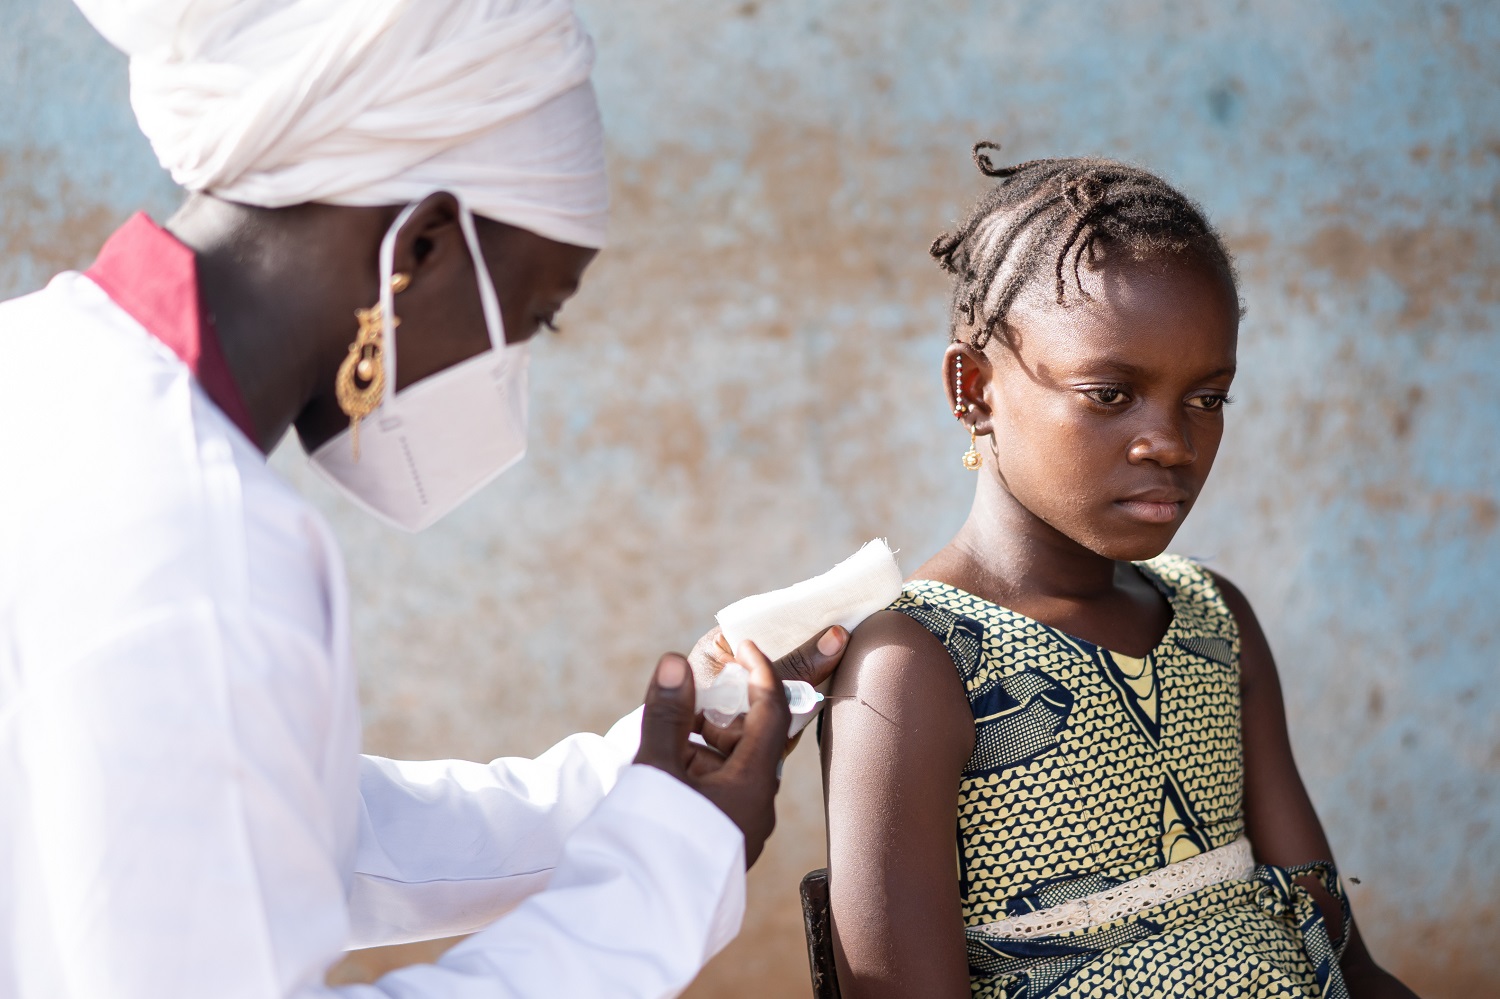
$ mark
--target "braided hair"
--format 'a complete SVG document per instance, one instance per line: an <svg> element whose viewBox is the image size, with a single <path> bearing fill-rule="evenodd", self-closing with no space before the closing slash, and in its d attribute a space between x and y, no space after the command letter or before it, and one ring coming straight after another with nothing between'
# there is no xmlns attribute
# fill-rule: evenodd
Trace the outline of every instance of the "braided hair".
<svg viewBox="0 0 1500 999"><path fill-rule="evenodd" d="M979 142L972 149L980 173L999 180L955 231L937 237L929 252L956 280L952 298L951 337L982 351L996 334L1004 335L1011 306L1049 262L1057 304L1067 305L1069 281L1085 301L1091 297L1082 285L1080 267L1095 260L1095 251L1123 251L1129 258L1195 257L1223 275L1238 300L1233 264L1221 238L1194 202L1153 173L1112 160L1092 158L1041 159L998 168L989 155L1001 147L993 142Z"/></svg>

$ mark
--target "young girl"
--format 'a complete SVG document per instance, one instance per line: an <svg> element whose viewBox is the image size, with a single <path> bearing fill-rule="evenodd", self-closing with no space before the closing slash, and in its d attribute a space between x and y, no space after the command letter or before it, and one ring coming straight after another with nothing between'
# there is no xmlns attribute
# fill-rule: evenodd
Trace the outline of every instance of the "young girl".
<svg viewBox="0 0 1500 999"><path fill-rule="evenodd" d="M879 997L1410 996L1410 991L1375 965L1354 931L1325 836L1291 757L1276 666L1247 599L1222 577L1165 550L1203 487L1221 439L1241 317L1234 272L1222 241L1194 204L1153 174L1108 160L1058 158L996 169L984 142L974 148L980 171L999 180L956 231L938 238L931 253L956 278L943 382L971 442L962 464L976 474L976 496L966 525L906 586L901 599L857 629L833 688L823 738L835 952L843 999Z"/></svg>

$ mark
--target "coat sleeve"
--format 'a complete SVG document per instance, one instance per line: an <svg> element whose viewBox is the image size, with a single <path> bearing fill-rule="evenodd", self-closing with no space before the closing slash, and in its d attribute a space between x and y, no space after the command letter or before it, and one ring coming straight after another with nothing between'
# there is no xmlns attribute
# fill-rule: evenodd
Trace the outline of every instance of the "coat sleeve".
<svg viewBox="0 0 1500 999"><path fill-rule="evenodd" d="M639 708L602 736L584 733L567 738L536 759L504 758L485 764L457 761L403 762L368 756L360 760L360 816L357 851L350 894L351 949L473 933L547 885L562 856L563 842L605 798L636 754L641 716Z"/></svg>
<svg viewBox="0 0 1500 999"><path fill-rule="evenodd" d="M390 973L371 986L347 987L338 994L355 999L526 999L571 996L665 999L680 994L706 962L738 932L744 909L744 841L737 827L709 801L674 778L649 766L627 767L608 796L566 839L547 888L527 898L517 909L449 951L435 964L413 966Z"/></svg>

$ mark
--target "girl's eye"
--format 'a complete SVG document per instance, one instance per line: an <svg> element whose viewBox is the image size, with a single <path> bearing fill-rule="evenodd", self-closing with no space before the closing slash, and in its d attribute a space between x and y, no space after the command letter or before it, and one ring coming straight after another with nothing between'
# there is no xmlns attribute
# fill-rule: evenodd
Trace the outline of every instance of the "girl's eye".
<svg viewBox="0 0 1500 999"><path fill-rule="evenodd" d="M1085 395L1094 401L1106 406L1116 406L1128 400L1128 394L1122 389L1115 386L1108 386L1086 391Z"/></svg>
<svg viewBox="0 0 1500 999"><path fill-rule="evenodd" d="M1194 397L1188 400L1190 406L1211 412L1219 410L1231 401L1226 395L1206 395Z"/></svg>
<svg viewBox="0 0 1500 999"><path fill-rule="evenodd" d="M548 331L554 333L558 332L558 326L556 325L554 316L550 315L545 317L539 317L539 324Z"/></svg>

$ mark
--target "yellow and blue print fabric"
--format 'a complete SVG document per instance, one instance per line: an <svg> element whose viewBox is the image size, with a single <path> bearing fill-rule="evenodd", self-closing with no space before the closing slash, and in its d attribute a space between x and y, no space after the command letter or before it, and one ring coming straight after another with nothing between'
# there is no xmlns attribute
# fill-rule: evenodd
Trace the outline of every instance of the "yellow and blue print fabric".
<svg viewBox="0 0 1500 999"><path fill-rule="evenodd" d="M1000 940L976 931L986 924L1099 892L1232 842L1243 834L1238 628L1211 575L1189 560L1168 554L1137 566L1170 602L1173 618L1161 643L1144 659L1114 653L946 584L928 580L910 582L891 608L914 618L944 643L963 679L975 720L975 748L961 779L957 812L957 858L974 996L1076 999L1121 996L1334 997L1343 991L1335 954L1309 953L1330 946L1301 924L1318 916L1304 890L1272 868L1258 872L1256 881L1215 886L1102 927L1022 941Z"/></svg>

